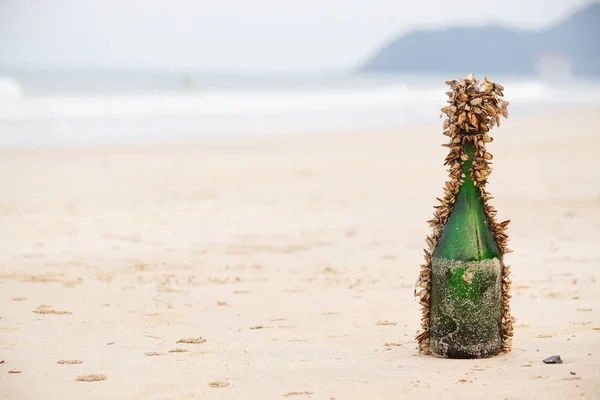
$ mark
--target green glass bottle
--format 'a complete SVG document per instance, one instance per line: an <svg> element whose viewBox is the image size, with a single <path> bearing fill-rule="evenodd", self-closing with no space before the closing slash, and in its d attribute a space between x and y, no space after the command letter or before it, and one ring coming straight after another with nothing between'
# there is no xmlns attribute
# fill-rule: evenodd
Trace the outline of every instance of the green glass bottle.
<svg viewBox="0 0 600 400"><path fill-rule="evenodd" d="M474 153L474 145L470 140L463 144L464 152L468 157L462 165L463 179L456 196L452 211L443 227L436 247L431 257L430 340L430 351L437 356L451 358L483 358L498 354L502 348L502 278L503 274L502 253L494 237L479 189L470 177Z"/></svg>

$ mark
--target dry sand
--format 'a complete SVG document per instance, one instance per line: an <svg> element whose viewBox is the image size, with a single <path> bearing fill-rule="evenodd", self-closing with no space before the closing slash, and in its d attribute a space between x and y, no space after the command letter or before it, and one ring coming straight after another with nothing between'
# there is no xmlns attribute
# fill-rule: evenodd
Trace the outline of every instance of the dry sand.
<svg viewBox="0 0 600 400"><path fill-rule="evenodd" d="M0 399L277 399L432 399L598 399L600 390L600 109L591 109L503 122L489 148L496 158L489 186L501 219L513 219L509 232L514 252L505 259L513 269L513 313L517 317L513 353L485 360L444 360L417 354L414 338L420 320L419 306L412 296L435 198L441 195L446 172L441 163L446 155L440 125L387 134L307 136L112 148L13 150L0 151L0 362ZM540 360L559 353L565 361L563 365L545 365Z"/></svg>

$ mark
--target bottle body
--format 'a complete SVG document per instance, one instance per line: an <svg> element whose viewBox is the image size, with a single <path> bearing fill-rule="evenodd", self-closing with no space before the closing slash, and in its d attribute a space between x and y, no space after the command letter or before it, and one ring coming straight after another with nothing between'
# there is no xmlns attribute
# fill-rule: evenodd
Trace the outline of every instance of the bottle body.
<svg viewBox="0 0 600 400"><path fill-rule="evenodd" d="M459 189L452 209L431 259L430 347L432 352L440 357L457 358L484 358L498 354L502 347L501 325L502 317L502 279L503 269L501 252L494 238L479 190L470 177L474 149L472 143L467 142L464 146L469 159L465 161L463 166L464 180Z"/></svg>

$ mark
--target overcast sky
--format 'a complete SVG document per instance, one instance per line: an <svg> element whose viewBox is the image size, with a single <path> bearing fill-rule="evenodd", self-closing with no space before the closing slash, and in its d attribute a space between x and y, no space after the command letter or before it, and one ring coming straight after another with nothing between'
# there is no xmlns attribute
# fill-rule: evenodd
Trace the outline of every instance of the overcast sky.
<svg viewBox="0 0 600 400"><path fill-rule="evenodd" d="M134 68L194 68L209 71L222 70L315 71L352 68L393 37L414 28L481 24L492 22L528 28L540 28L554 23L590 1L582 0L509 0L481 2L458 0L122 0L0 0L0 66L78 67L89 68L123 67Z"/></svg>

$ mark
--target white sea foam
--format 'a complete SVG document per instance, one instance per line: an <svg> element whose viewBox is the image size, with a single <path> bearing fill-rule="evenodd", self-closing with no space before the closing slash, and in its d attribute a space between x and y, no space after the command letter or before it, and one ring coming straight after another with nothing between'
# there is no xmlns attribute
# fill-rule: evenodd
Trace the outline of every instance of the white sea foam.
<svg viewBox="0 0 600 400"><path fill-rule="evenodd" d="M196 88L191 90L135 91L49 91L31 94L21 91L16 81L6 79L0 97L0 145L48 143L55 144L117 142L121 140L136 141L190 138L211 135L273 134L291 132L359 131L382 129L395 129L410 123L439 121L439 110L446 102L445 85L436 80L408 79L384 82L379 81L331 85L294 86L286 89L267 87L235 90L216 87ZM506 99L511 102L511 112L541 105L563 103L600 105L599 85L566 85L557 89L542 81L503 81Z"/></svg>
<svg viewBox="0 0 600 400"><path fill-rule="evenodd" d="M309 111L320 111L355 110L397 108L411 104L444 102L443 94L429 90L415 91L404 85L395 85L382 88L303 91L265 91L181 92L130 94L71 94L47 95L25 98L4 104L0 111L0 120L114 118L138 118L166 116L178 117L205 114L238 115L279 114Z"/></svg>
<svg viewBox="0 0 600 400"><path fill-rule="evenodd" d="M4 99L8 100L9 99L16 99L22 96L23 92L17 80L9 76L0 76L0 100Z"/></svg>
<svg viewBox="0 0 600 400"><path fill-rule="evenodd" d="M274 91L248 91L174 92L131 94L53 94L30 97L22 97L18 87L9 80L0 81L0 99L3 103L0 109L0 120L79 119L168 117L207 115L231 115L283 114L310 111L357 111L394 109L401 113L406 109L421 108L434 115L445 102L444 88L418 88L400 84L368 88ZM513 105L523 105L581 100L592 101L600 99L598 95L567 91L560 93L544 83L533 81L506 85L505 96Z"/></svg>

